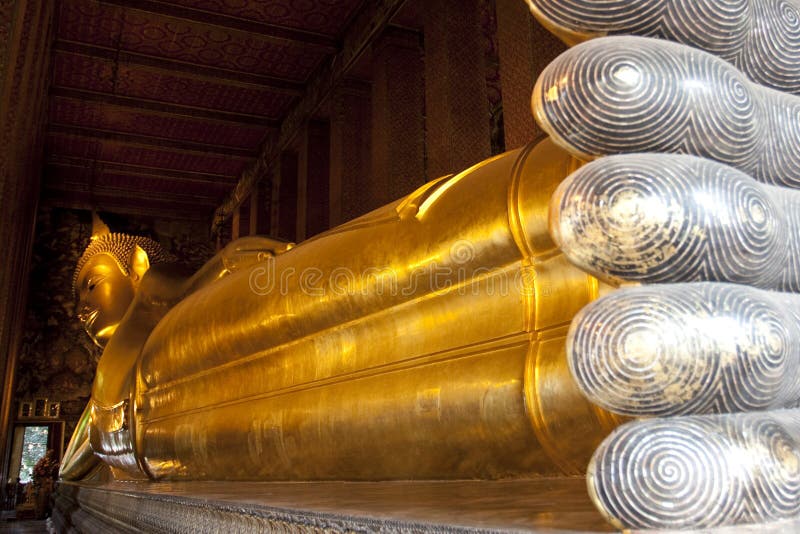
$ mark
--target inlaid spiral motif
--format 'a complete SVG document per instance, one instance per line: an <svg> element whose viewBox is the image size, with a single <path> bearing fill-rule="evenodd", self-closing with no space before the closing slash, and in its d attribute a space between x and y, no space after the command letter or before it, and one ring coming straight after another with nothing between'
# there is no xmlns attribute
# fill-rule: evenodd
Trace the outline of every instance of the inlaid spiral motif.
<svg viewBox="0 0 800 534"><path fill-rule="evenodd" d="M534 113L541 126L560 144L577 156L586 159L626 152L652 152L685 153L708 158L730 165L767 184L800 187L800 98L756 85L725 61L702 51L666 41L636 37L610 37L586 42L567 51L551 63L538 79L533 96Z"/></svg>
<svg viewBox="0 0 800 534"><path fill-rule="evenodd" d="M645 420L623 425L604 441L595 453L588 471L587 483L596 505L619 528L706 528L789 518L800 513L800 416L795 409L761 413Z"/></svg>
<svg viewBox="0 0 800 534"><path fill-rule="evenodd" d="M701 49L719 56L735 65L753 81L769 87L800 95L800 7L796 1L784 0L527 0L532 11L540 20L579 35L585 39L599 35L631 34L666 39Z"/></svg>
<svg viewBox="0 0 800 534"><path fill-rule="evenodd" d="M554 219L551 224L551 235L572 263L608 281L671 282L703 280L736 282L764 288L790 290L800 285L800 273L790 260L787 239L796 241L800 228L790 224L784 209L795 211L800 207L800 193L763 185L736 169L713 161L690 156L655 154L631 154L605 157L587 164L567 178L552 197Z"/></svg>
<svg viewBox="0 0 800 534"><path fill-rule="evenodd" d="M567 350L570 369L581 391L593 402L613 412L635 416L660 416L705 413L724 413L799 406L800 400L800 296L769 292L733 284L695 283L623 288L589 304L574 318L567 338Z"/></svg>
<svg viewBox="0 0 800 534"><path fill-rule="evenodd" d="M787 225L789 229L787 243L787 251L788 262L783 271L781 286L784 290L796 293L800 292L800 275L796 275L800 272L800 231L796 230L800 228L800 205L792 195L784 195L775 200L782 202L784 206L783 210L786 215Z"/></svg>

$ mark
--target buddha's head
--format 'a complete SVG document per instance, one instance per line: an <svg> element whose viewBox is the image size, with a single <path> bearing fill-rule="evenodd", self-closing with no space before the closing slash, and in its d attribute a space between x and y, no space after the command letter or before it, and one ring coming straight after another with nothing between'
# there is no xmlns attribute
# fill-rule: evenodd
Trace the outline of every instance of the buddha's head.
<svg viewBox="0 0 800 534"><path fill-rule="evenodd" d="M151 264L166 261L168 258L159 244L148 238L118 233L110 233L105 225L95 218L95 230L90 243L79 260L73 279L73 291L77 301L77 314L86 332L98 346L104 347L116 330L132 301L141 281Z"/></svg>

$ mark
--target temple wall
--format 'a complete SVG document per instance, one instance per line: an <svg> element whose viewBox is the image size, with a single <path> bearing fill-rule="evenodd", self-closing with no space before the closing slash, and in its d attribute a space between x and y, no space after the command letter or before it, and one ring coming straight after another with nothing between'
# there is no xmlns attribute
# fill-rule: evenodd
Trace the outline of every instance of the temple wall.
<svg viewBox="0 0 800 534"><path fill-rule="evenodd" d="M42 145L49 73L50 49L52 39L54 2L50 0L0 0L0 102L4 103L0 109L0 211L0 245L2 249L0 256L0 375L3 381L3 394L0 400L0 458L7 458L8 426L12 403L13 381L24 323L28 275L36 209L39 193Z"/></svg>

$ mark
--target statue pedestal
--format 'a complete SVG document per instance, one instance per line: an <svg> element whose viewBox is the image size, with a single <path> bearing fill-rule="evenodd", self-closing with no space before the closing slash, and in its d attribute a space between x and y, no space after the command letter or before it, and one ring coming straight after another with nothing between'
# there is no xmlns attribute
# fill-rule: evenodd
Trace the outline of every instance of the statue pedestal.
<svg viewBox="0 0 800 534"><path fill-rule="evenodd" d="M72 527L81 532L132 530L164 532L261 532L272 531L317 532L436 531L440 532L517 531L608 532L612 530L590 503L583 478L498 481L387 482L369 483L343 482L281 483L242 482L160 482L60 483L52 522L60 532Z"/></svg>

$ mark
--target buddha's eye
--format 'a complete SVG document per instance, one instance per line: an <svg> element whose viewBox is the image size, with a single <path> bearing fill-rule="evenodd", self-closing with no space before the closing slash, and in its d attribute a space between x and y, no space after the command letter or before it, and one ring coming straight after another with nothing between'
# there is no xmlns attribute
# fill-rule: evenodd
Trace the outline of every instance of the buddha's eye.
<svg viewBox="0 0 800 534"><path fill-rule="evenodd" d="M89 292L93 291L98 284L106 277L102 276L94 276L96 277L91 277L87 282L87 289Z"/></svg>

